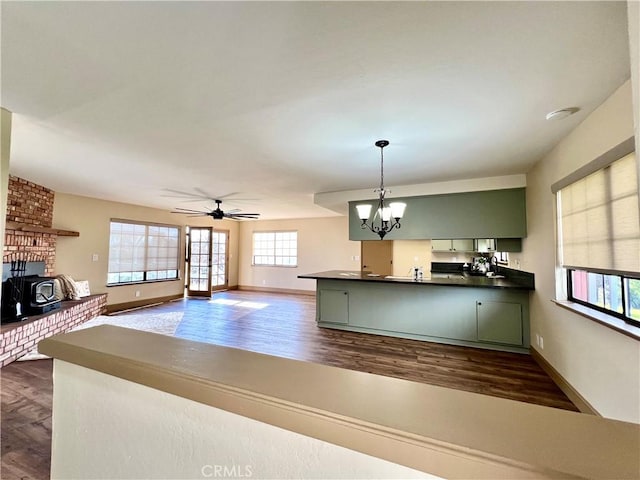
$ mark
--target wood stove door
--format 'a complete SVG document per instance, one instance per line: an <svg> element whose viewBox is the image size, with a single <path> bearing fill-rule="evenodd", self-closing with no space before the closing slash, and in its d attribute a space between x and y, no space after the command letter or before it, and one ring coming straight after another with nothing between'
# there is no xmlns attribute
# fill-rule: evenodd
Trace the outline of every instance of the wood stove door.
<svg viewBox="0 0 640 480"><path fill-rule="evenodd" d="M188 250L186 267L188 280L187 287L187 296L212 296L212 227L189 227L188 236Z"/></svg>

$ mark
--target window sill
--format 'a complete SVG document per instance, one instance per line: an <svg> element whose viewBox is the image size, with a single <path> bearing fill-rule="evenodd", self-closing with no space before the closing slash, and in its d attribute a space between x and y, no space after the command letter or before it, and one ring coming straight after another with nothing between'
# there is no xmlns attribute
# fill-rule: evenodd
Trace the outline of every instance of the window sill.
<svg viewBox="0 0 640 480"><path fill-rule="evenodd" d="M629 324L620 319L576 303L568 301L552 300L552 302L562 308L566 309L609 328L632 338L640 341L640 328Z"/></svg>
<svg viewBox="0 0 640 480"><path fill-rule="evenodd" d="M250 266L255 267L262 267L281 268L298 268L298 265L280 265L262 264L253 264Z"/></svg>
<svg viewBox="0 0 640 480"><path fill-rule="evenodd" d="M106 284L106 288L115 287L128 286L132 285L149 284L154 283L167 282L180 281L180 278L175 278L171 279L165 279L149 280L145 280L132 282L116 283Z"/></svg>

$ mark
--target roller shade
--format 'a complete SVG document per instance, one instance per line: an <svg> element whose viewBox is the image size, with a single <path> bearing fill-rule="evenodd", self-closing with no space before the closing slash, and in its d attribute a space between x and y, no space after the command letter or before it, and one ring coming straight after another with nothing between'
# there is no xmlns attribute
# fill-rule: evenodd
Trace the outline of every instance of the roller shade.
<svg viewBox="0 0 640 480"><path fill-rule="evenodd" d="M561 221L560 228L562 265L566 267L609 270L629 272L640 272L640 223L636 153L631 153L603 168L559 190L558 195L558 207Z"/></svg>

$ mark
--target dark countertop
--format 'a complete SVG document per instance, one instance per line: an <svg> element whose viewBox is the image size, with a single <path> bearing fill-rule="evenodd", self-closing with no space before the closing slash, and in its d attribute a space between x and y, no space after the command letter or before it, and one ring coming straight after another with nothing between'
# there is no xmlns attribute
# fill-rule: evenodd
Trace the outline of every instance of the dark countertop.
<svg viewBox="0 0 640 480"><path fill-rule="evenodd" d="M359 281L383 283L435 285L463 287L535 290L531 285L516 282L507 278L491 278L484 276L474 276L466 274L425 274L422 280L415 280L411 277L383 276L370 276L370 274L359 271L334 270L308 274L298 276L297 278L323 280L336 280Z"/></svg>

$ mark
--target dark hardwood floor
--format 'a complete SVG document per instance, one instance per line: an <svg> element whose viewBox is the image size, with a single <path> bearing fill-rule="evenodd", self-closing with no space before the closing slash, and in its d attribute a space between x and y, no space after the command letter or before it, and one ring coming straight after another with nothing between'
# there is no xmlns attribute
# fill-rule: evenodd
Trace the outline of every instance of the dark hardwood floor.
<svg viewBox="0 0 640 480"><path fill-rule="evenodd" d="M49 478L51 452L52 360L36 360L24 362L13 362L0 370L1 392L1 461L0 476L3 480L14 479L33 479L37 480Z"/></svg>
<svg viewBox="0 0 640 480"><path fill-rule="evenodd" d="M139 314L145 312L183 312L184 316L175 333L177 337L229 346L284 357L330 365L563 409L578 410L530 356L334 330L318 328L315 323L315 298L310 296L239 291L214 293L213 298L181 300L123 314ZM2 479L49 478L51 432L52 360L40 360L27 362L14 362L1 370L2 428L2 461L0 475Z"/></svg>

